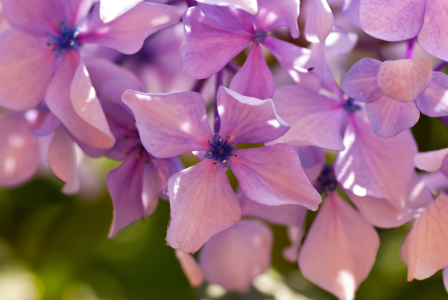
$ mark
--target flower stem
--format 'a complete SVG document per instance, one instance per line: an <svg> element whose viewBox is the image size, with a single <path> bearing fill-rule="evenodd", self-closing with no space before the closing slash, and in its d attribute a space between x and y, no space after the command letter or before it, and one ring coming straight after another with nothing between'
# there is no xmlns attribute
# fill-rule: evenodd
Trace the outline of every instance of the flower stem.
<svg viewBox="0 0 448 300"><path fill-rule="evenodd" d="M440 71L445 68L448 64L448 62L444 61L441 62L437 65L434 67L433 71Z"/></svg>
<svg viewBox="0 0 448 300"><path fill-rule="evenodd" d="M414 45L414 41L415 39L413 38L411 39L409 39L408 42L407 50L406 54L405 59L411 59L413 56Z"/></svg>

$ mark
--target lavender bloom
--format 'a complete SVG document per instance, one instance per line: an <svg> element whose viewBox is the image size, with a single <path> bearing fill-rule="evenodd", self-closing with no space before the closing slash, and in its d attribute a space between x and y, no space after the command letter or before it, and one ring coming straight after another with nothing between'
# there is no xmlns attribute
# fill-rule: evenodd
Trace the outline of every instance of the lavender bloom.
<svg viewBox="0 0 448 300"><path fill-rule="evenodd" d="M78 52L81 45L91 43L111 47L128 54L136 52L142 45L145 37L161 28L174 24L178 19L177 9L173 7L140 2L120 17L108 23L104 23L99 16L99 3L94 7L93 12L89 14L93 1L89 0L76 1L44 0L23 1L7 0L3 1L5 17L13 28L0 35L0 78L2 82L0 89L0 104L12 110L26 110L36 107L44 98L46 105L76 138L99 148L108 148L113 145L114 139L108 127L103 111L92 86L88 71Z"/></svg>
<svg viewBox="0 0 448 300"><path fill-rule="evenodd" d="M381 62L370 58L366 58L357 62L344 77L341 82L341 87L347 95L355 99L366 103L366 110L377 135L383 137L393 137L402 131L411 127L417 123L420 115L419 111L431 117L444 116L448 115L448 75L440 72L432 72L431 63L423 59L409 59Z"/></svg>
<svg viewBox="0 0 448 300"><path fill-rule="evenodd" d="M204 151L205 159L196 165L172 176L168 182L171 211L171 219L167 237L168 243L174 248L178 248L184 252L195 252L213 235L231 226L240 219L241 213L238 201L226 178L225 169L230 166L245 194L253 200L266 205L300 204L314 211L320 202L320 197L303 174L299 159L293 149L286 145L277 145L251 149L235 150L235 146L241 143L261 143L273 140L284 134L290 128L276 114L271 100L264 101L243 96L220 86L217 98L221 122L219 133L212 135L207 118L203 99L199 94L192 92L173 94L146 94L128 91L123 96L123 101L130 106L136 116L137 124L144 147L155 157L169 157L192 151Z"/></svg>
<svg viewBox="0 0 448 300"><path fill-rule="evenodd" d="M426 52L443 60L448 60L448 31L445 25L446 20L448 16L448 5L446 1L432 0L404 0L400 1L378 0L358 0L352 2L359 2L359 19L363 29L369 34L377 38L389 41L398 41L410 39L418 36L418 41L422 49Z"/></svg>

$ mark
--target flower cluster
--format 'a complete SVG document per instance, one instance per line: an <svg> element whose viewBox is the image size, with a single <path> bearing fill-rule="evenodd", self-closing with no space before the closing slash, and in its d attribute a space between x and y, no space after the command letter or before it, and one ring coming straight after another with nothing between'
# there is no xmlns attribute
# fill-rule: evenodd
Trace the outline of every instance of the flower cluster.
<svg viewBox="0 0 448 300"><path fill-rule="evenodd" d="M160 198L170 203L171 214L165 242L174 249L185 273L194 287L206 280L234 291L245 292L255 277L270 267L273 236L267 222L287 226L292 245L283 252L285 259L296 262L307 279L343 300L354 299L357 288L368 275L374 263L380 242L375 228L394 228L412 221L412 226L401 248L402 259L408 266L408 280L428 278L443 268L448 290L448 197L443 191L448 185L448 149L419 153L411 129L418 121L421 113L430 117L448 117L448 75L442 72L448 59L448 2L441 0L344 0L342 14L345 18L338 21L326 0L307 1L303 14L299 0L189 0L185 1L101 0L1 0L0 16L0 107L0 187L13 187L27 182L45 165L64 183L63 192L71 195L80 191L85 171L79 162L82 155L97 158L104 156L122 163L108 173L106 182L113 204L113 217L109 237L153 213ZM338 62L352 52L358 43L370 47L347 72ZM385 42L406 41L408 51L387 55L380 49ZM307 210L319 211L307 233L304 223ZM185 169L179 156L189 153L198 162ZM299 19L304 22L301 45L308 42L309 48L299 46ZM234 176L239 184L237 188L228 181ZM436 174L417 173L416 168ZM198 261L190 254L199 251Z"/></svg>

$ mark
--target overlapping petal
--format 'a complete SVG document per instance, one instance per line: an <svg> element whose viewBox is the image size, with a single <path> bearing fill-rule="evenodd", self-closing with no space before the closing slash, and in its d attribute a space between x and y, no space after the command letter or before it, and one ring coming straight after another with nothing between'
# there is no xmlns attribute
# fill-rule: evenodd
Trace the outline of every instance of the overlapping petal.
<svg viewBox="0 0 448 300"><path fill-rule="evenodd" d="M344 0L343 3L343 7L342 9L344 17L353 25L359 28L362 28L361 23L359 18L360 12L360 4L361 0Z"/></svg>
<svg viewBox="0 0 448 300"><path fill-rule="evenodd" d="M448 2L441 0L428 0L426 3L426 8L424 22L418 37L418 41L422 49L426 52L443 60L448 60L448 31L446 27L446 21L448 18Z"/></svg>
<svg viewBox="0 0 448 300"><path fill-rule="evenodd" d="M301 271L307 279L324 289L332 293L341 300L352 300L359 285L368 275L373 265L379 245L379 238L373 227L367 222L348 204L337 194L337 193L333 192L328 195L309 232L299 255L299 266Z"/></svg>
<svg viewBox="0 0 448 300"><path fill-rule="evenodd" d="M414 160L415 166L420 169L426 171L430 172L434 172L440 169L444 173L448 175L448 158L445 159L448 153L448 149L443 149L435 151L422 152L415 155Z"/></svg>
<svg viewBox="0 0 448 300"><path fill-rule="evenodd" d="M290 30L291 36L294 38L298 38L300 33L299 32L297 21L300 11L300 0L278 0L274 1L268 0L258 0L258 11L255 17L255 25L257 29L262 28L269 31L281 26L288 26Z"/></svg>
<svg viewBox="0 0 448 300"><path fill-rule="evenodd" d="M337 54L342 55L349 53L355 47L358 40L358 34L352 32L348 32L348 31L344 26L335 25L328 36L325 41L325 46L332 51Z"/></svg>
<svg viewBox="0 0 448 300"><path fill-rule="evenodd" d="M297 154L291 146L283 144L274 145L257 148L238 150L234 152L238 156L230 158L230 166L236 177L244 194L252 200L265 205L275 205L296 204L304 206L309 209L316 210L321 202L321 197L309 182L304 173Z"/></svg>
<svg viewBox="0 0 448 300"><path fill-rule="evenodd" d="M166 239L168 244L172 247L188 253L196 252L214 235L230 227L240 220L241 214L241 209L235 194L232 189L229 183L224 170L219 164L215 165L211 160L204 160L198 164L175 174L168 180L168 190L170 199L171 217Z"/></svg>
<svg viewBox="0 0 448 300"><path fill-rule="evenodd" d="M127 90L122 97L123 101L130 107L135 116L141 140L147 151L156 157L163 158L171 157L193 151L207 151L209 148L207 141L212 139L212 134L207 117L204 100L200 94L193 92L187 92L171 94L148 94Z"/></svg>
<svg viewBox="0 0 448 300"><path fill-rule="evenodd" d="M226 6L244 10L252 14L256 14L258 10L258 5L257 0L198 0L197 2L211 5Z"/></svg>
<svg viewBox="0 0 448 300"><path fill-rule="evenodd" d="M431 84L429 86L415 101L416 106L422 113L431 117L439 117L448 115L448 77L445 73L439 72L433 72Z"/></svg>
<svg viewBox="0 0 448 300"><path fill-rule="evenodd" d="M332 12L326 0L313 0L310 6L310 10L305 24L305 38L310 42L314 43L318 43L323 41L327 38L331 31L333 27L334 19Z"/></svg>
<svg viewBox="0 0 448 300"><path fill-rule="evenodd" d="M272 233L268 227L256 221L248 220L242 220L230 228L215 235L206 243L200 253L200 264L204 272L205 277L208 282L218 284L231 291L246 292L250 287L255 277L263 272L270 266L273 237Z"/></svg>

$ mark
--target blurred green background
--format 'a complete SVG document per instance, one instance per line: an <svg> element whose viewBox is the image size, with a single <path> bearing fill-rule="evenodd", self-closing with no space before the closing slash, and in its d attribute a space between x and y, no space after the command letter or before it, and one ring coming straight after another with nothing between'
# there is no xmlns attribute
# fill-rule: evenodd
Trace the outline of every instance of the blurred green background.
<svg viewBox="0 0 448 300"><path fill-rule="evenodd" d="M256 281L255 287L246 295L226 294L215 286L204 285L196 289L191 288L181 269L172 249L166 245L164 240L169 217L169 204L161 200L154 215L125 229L110 241L107 236L112 217L111 199L103 186L99 196L94 199L62 195L60 191L62 184L55 179L40 176L22 187L9 190L0 190L0 300L60 300L95 300L99 299L116 300L130 300L259 299L295 300L308 299L336 299L335 297L311 284L301 274L297 266L284 260L281 254L283 248L289 245L285 228L281 226L271 226L274 232L273 268ZM407 226L398 228L387 230L378 230L381 240L381 245L376 262L369 277L360 286L356 299L363 300L399 300L448 299L448 295L443 286L441 272L424 281L406 282L407 269L400 259L399 248L407 232ZM433 150L448 147L448 131L440 120L423 117L413 130L421 151ZM102 177L115 163L102 159ZM308 214L308 224L315 215Z"/></svg>

